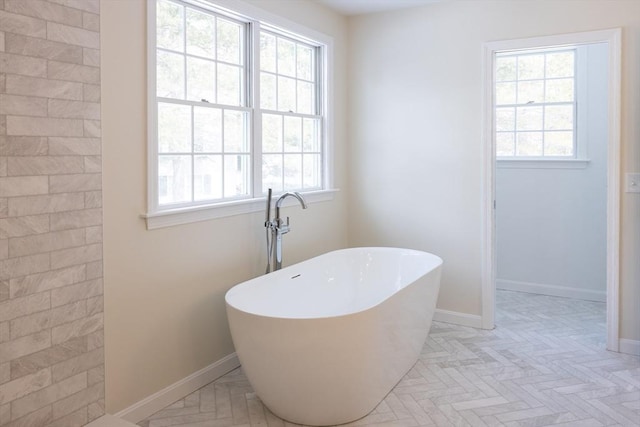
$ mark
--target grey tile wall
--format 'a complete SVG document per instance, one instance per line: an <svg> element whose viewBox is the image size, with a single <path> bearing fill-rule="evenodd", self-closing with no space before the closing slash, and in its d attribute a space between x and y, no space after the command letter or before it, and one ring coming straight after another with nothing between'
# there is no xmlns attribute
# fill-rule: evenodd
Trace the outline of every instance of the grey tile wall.
<svg viewBox="0 0 640 427"><path fill-rule="evenodd" d="M84 425L104 414L103 288L102 273L102 212L99 0L0 0L0 427L70 427Z"/></svg>

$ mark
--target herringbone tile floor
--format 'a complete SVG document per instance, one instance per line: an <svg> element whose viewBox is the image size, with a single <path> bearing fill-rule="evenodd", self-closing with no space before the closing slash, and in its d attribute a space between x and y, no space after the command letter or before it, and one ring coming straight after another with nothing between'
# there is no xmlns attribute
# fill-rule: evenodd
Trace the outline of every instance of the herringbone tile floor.
<svg viewBox="0 0 640 427"><path fill-rule="evenodd" d="M487 331L437 322L433 323L427 342L417 363L371 414L349 425L420 426L640 426L640 361L637 357L605 351L606 324L604 303L592 302L506 291L497 291L497 329ZM272 414L259 400L241 370L237 369L139 423L143 427L293 426Z"/></svg>

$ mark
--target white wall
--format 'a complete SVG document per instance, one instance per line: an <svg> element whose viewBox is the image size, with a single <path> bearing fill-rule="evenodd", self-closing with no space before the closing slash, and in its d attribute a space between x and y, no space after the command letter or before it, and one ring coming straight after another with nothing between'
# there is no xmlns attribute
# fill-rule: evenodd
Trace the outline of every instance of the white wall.
<svg viewBox="0 0 640 427"><path fill-rule="evenodd" d="M107 412L115 413L213 363L234 352L228 328L224 303L224 293L235 284L263 273L266 261L262 212L149 231L139 216L146 211L146 91L145 0L107 0L101 2L104 169L104 199L106 399ZM338 188L346 188L345 158L346 19L313 2L253 1L254 5L333 37L335 44L335 181ZM286 214L291 216L292 230L285 238L285 263L293 263L346 245L346 205L344 193L338 193L334 201L311 204L305 212L297 207L286 208Z"/></svg>
<svg viewBox="0 0 640 427"><path fill-rule="evenodd" d="M586 145L586 156L590 161L583 169L512 168L508 161L500 162L496 171L496 197L497 283L498 288L603 301L606 297L606 219L607 111L608 92L607 61L608 48L606 44L596 44L578 48L578 117L577 126L578 144Z"/></svg>
<svg viewBox="0 0 640 427"><path fill-rule="evenodd" d="M640 170L640 44L640 1L590 1L556 0L552 2L522 0L518 1L488 1L442 2L417 8L350 18L349 108L350 178L349 245L374 245L405 246L434 252L444 258L443 275L438 308L477 315L481 314L481 238L483 224L481 214L482 140L482 46L483 42L623 27L622 104L622 172ZM640 261L640 196L623 192L621 212L620 333L624 339L640 340Z"/></svg>

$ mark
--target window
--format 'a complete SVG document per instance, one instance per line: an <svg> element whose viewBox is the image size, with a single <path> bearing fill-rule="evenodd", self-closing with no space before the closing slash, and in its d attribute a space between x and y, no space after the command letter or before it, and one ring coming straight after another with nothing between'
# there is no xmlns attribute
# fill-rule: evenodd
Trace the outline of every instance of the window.
<svg viewBox="0 0 640 427"><path fill-rule="evenodd" d="M158 206L165 206L215 200L241 198L250 195L250 156L249 129L250 111L246 97L246 53L245 48L246 24L209 12L175 2L160 0L157 4L156 73L157 120L157 156Z"/></svg>
<svg viewBox="0 0 640 427"><path fill-rule="evenodd" d="M242 203L261 198L271 187L276 193L286 191L320 191L329 189L328 163L327 84L326 78L327 44L226 10L219 10L206 1L157 0L150 2L149 21L150 25L149 52L150 74L149 93L149 217L163 213Z"/></svg>
<svg viewBox="0 0 640 427"><path fill-rule="evenodd" d="M496 58L495 81L495 136L497 157L504 159L571 159L577 157L576 134L576 52L572 49L567 50L537 51L498 54Z"/></svg>
<svg viewBox="0 0 640 427"><path fill-rule="evenodd" d="M263 30L260 34L260 72L262 120L262 192L272 187L274 191L304 189L321 189L321 169L322 153L320 139L321 118L316 98L318 82L316 70L317 54L315 47Z"/></svg>

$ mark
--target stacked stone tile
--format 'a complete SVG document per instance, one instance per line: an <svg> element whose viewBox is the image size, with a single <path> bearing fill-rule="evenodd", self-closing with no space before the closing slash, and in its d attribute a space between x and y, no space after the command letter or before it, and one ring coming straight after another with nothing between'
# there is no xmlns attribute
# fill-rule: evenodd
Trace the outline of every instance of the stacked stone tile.
<svg viewBox="0 0 640 427"><path fill-rule="evenodd" d="M34 426L82 426L104 413L101 150L99 0L0 0L0 427Z"/></svg>

